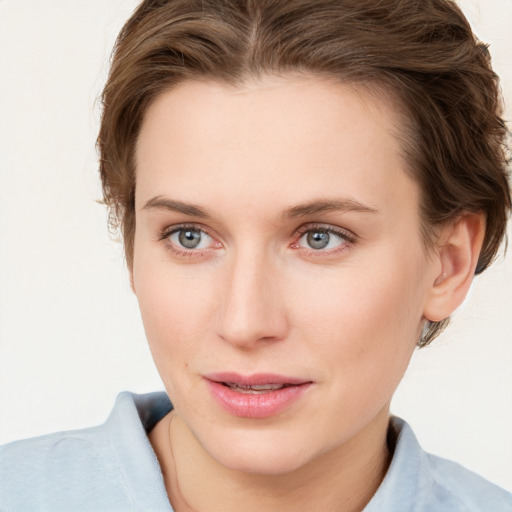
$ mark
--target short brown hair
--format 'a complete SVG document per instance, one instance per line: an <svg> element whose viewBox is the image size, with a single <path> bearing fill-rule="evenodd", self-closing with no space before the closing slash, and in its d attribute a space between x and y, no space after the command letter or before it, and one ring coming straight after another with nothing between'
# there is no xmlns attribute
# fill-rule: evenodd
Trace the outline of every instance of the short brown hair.
<svg viewBox="0 0 512 512"><path fill-rule="evenodd" d="M511 204L507 172L506 126L503 121L498 79L491 67L487 46L477 40L461 10L450 0L215 0L144 0L124 26L115 45L109 78L103 92L103 113L98 142L104 199L110 210L110 226L122 228L128 267L132 267L135 226L135 146L147 107L162 92L187 79L209 79L236 85L251 77L299 72L330 77L339 81L384 90L394 98L404 114L401 135L410 173L419 185L422 192L420 207L425 239L431 239L434 227L454 219L464 211L483 212L486 217L486 233L476 272L484 271L496 255L504 235ZM429 343L447 323L448 319L429 326L420 344Z"/></svg>

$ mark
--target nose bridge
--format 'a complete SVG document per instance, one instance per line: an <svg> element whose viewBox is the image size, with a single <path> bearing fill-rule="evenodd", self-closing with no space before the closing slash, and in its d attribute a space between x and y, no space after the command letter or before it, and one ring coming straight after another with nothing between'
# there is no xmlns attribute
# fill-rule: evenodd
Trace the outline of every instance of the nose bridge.
<svg viewBox="0 0 512 512"><path fill-rule="evenodd" d="M259 340L278 340L284 337L286 330L286 318L279 287L279 271L276 266L264 251L257 251L247 248L236 251L232 258L229 268L227 280L224 287L223 306L220 310L221 314L219 335L227 341L241 347L249 347Z"/></svg>

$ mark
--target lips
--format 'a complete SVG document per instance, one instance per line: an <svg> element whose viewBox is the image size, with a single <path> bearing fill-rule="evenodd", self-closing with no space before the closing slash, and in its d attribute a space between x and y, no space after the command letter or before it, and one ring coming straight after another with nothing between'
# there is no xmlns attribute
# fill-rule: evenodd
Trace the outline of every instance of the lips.
<svg viewBox="0 0 512 512"><path fill-rule="evenodd" d="M258 394L266 393L280 389L282 389L290 385L284 384L277 384L255 385L250 386L244 385L240 385L235 383L223 382L223 384L233 390L241 393Z"/></svg>
<svg viewBox="0 0 512 512"><path fill-rule="evenodd" d="M256 374L249 376L245 376L233 373L217 373L205 375L205 380L214 399L224 410L235 416L249 418L263 418L279 414L302 396L313 383L306 380L274 374Z"/></svg>

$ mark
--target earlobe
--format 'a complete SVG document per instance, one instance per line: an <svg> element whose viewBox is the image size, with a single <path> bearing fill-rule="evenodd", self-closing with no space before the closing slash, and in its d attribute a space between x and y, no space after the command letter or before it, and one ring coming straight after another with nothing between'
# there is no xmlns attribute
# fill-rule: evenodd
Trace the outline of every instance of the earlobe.
<svg viewBox="0 0 512 512"><path fill-rule="evenodd" d="M467 294L473 279L485 233L485 219L483 213L463 213L459 218L442 228L436 247L435 257L441 270L435 277L429 290L424 312L424 317L429 321L438 322L450 316L463 301Z"/></svg>

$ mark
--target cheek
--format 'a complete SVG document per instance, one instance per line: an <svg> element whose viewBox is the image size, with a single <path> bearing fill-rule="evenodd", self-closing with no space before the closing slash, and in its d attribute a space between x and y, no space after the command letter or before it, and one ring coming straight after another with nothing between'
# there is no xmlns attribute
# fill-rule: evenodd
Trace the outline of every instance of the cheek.
<svg viewBox="0 0 512 512"><path fill-rule="evenodd" d="M379 267L362 266L360 271L356 268L344 269L329 276L326 282L316 282L316 286L307 286L308 293L295 293L295 305L290 308L298 313L292 322L299 332L307 333L312 354L320 354L332 373L345 382L361 382L378 387L386 383L389 388L396 386L403 375L415 346L422 319L421 267L419 259L409 264L395 265L390 261L381 260Z"/></svg>
<svg viewBox="0 0 512 512"><path fill-rule="evenodd" d="M200 343L206 335L207 326L211 325L209 305L214 302L211 297L213 287L208 285L208 278L195 272L177 270L167 262L143 261L139 259L134 267L134 285L148 342L156 364L161 374L168 373L171 362L175 364L181 359L188 358L199 350Z"/></svg>
<svg viewBox="0 0 512 512"><path fill-rule="evenodd" d="M179 275L170 275L169 269L151 266L139 272L135 282L137 296L148 344L156 367L168 394L176 407L183 411L195 406L188 398L194 395L194 382L187 377L192 370L191 365L201 353L201 340L206 339L205 326L209 324L204 317L205 311L203 307L204 300L199 299L196 285L181 279Z"/></svg>
<svg viewBox="0 0 512 512"><path fill-rule="evenodd" d="M316 276L309 282L304 280L296 286L296 293L290 295L290 300L294 301L289 310L301 311L294 320L305 328L318 329L319 333L330 333L342 338L358 338L361 344L368 344L386 339L392 344L392 338L402 338L410 333L411 326L416 325L421 317L421 294L418 283L417 273L414 269L394 268L383 263L384 273L375 267L367 266L360 268L341 269L322 276Z"/></svg>

